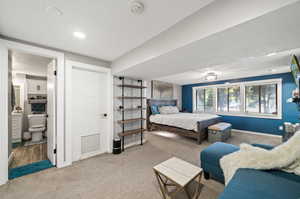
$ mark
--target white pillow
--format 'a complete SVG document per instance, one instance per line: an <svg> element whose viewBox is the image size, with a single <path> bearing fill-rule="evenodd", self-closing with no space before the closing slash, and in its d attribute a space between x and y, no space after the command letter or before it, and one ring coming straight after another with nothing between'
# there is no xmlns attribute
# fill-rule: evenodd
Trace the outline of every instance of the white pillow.
<svg viewBox="0 0 300 199"><path fill-rule="evenodd" d="M179 113L178 107L176 106L161 106L163 107L159 107L159 110L160 114L172 114Z"/></svg>

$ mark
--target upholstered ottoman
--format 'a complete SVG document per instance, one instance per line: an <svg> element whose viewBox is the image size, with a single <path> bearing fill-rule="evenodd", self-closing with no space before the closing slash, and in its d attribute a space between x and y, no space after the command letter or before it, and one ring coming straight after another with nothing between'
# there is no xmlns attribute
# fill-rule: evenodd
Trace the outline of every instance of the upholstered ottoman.
<svg viewBox="0 0 300 199"><path fill-rule="evenodd" d="M220 182L224 183L224 177L223 172L220 166L219 160L224 156L231 153L239 150L239 147L238 147L234 145L221 142L217 142L204 149L200 154L200 156L201 166L204 172L204 177L207 179L212 178Z"/></svg>
<svg viewBox="0 0 300 199"><path fill-rule="evenodd" d="M215 124L208 127L208 141L211 143L220 142L224 142L229 138L231 137L231 131L232 125L229 123L222 122Z"/></svg>

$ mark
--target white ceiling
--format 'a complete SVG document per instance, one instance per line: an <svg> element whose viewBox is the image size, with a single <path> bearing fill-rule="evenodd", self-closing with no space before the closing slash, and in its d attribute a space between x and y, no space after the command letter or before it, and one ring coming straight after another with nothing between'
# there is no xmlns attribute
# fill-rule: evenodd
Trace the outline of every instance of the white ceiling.
<svg viewBox="0 0 300 199"><path fill-rule="evenodd" d="M147 80L154 79L180 84L202 82L206 73L212 71L218 73L218 79L227 79L284 72L289 71L290 53L299 54L300 42L300 20L300 0L254 0L250 1L230 0L191 0L187 1L177 0L141 0L145 5L145 12L141 15L132 15L129 10L129 0L118 1L114 0L89 1L79 0L75 1L67 0L28 0L24 1L12 0L0 0L0 34L14 38L111 61L114 74L139 78ZM15 69L22 71L25 65L30 66L37 74L46 72L40 66L44 60L22 55L15 54ZM88 37L84 40L75 39L71 34L75 31L83 31ZM64 13L60 16L51 11L47 11L48 6L55 6ZM277 52L277 56L265 57L270 52ZM27 63L31 61L36 63Z"/></svg>
<svg viewBox="0 0 300 199"><path fill-rule="evenodd" d="M51 61L51 59L49 58L38 56L16 51L11 51L10 54L12 58L12 65L13 73L22 73L26 74L42 76L46 76L47 74L47 67L48 65Z"/></svg>
<svg viewBox="0 0 300 199"><path fill-rule="evenodd" d="M260 75L261 74L272 74L271 68L276 68L278 72L284 72L289 71L288 66L290 62L290 54L293 53L300 55L298 48L300 48L300 19L300 1L281 8L235 26L192 42L157 56L148 55L150 58L140 62L132 62L131 66L123 70L117 72L116 74L145 79L156 79L181 84L195 83L203 81L203 76L209 71L216 71L219 75L219 79L226 79ZM278 56L265 57L268 53L278 52ZM179 22L176 26L180 26Z"/></svg>
<svg viewBox="0 0 300 199"><path fill-rule="evenodd" d="M110 61L115 59L127 52L135 48L165 30L214 0L191 0L187 1L177 0L141 0L145 5L145 12L141 15L134 15L129 12L129 0L78 0L74 1L70 0L27 0L23 1L15 0L0 0L0 34L23 40L90 56ZM85 40L76 40L72 35L74 31L83 31L87 36ZM47 13L46 9L50 6L57 6L64 14L60 16L51 11Z"/></svg>
<svg viewBox="0 0 300 199"><path fill-rule="evenodd" d="M158 80L172 83L182 85L196 83L208 82L204 77L210 72L217 74L217 80L226 80L239 78L246 77L257 76L290 72L291 54L300 54L300 49L294 49L296 50L280 52L273 56L251 57L240 60L230 64L215 65L210 67L197 69L185 72L163 77L156 79Z"/></svg>

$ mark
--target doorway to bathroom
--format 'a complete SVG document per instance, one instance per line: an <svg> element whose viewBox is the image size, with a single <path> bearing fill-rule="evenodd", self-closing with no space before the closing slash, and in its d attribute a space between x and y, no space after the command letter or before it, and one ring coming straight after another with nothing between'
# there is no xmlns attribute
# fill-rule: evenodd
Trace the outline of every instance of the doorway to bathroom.
<svg viewBox="0 0 300 199"><path fill-rule="evenodd" d="M8 105L9 114L8 121L8 150L10 155L8 164L9 168L9 179L11 179L52 167L56 165L55 145L55 141L56 126L55 122L56 108L56 60L52 58L35 55L24 52L9 49L8 54L8 77L10 89L8 91L9 100Z"/></svg>
<svg viewBox="0 0 300 199"><path fill-rule="evenodd" d="M71 147L70 138L65 130L65 53L43 47L39 47L33 44L19 42L0 38L0 115L0 185L6 184L8 180L9 168L8 164L12 158L11 152L12 146L9 141L10 137L9 128L9 124L12 110L10 109L11 105L9 105L10 100L9 95L11 92L11 81L8 74L12 74L9 68L9 62L13 60L9 60L9 50L16 51L49 58L56 60L56 77L55 75L56 83L55 88L56 93L55 100L55 104L52 109L55 114L53 125L54 133L49 135L49 130L48 128L47 154L48 158L52 165L56 165L57 168L65 167L71 164ZM36 168L40 168L45 165L36 165Z"/></svg>

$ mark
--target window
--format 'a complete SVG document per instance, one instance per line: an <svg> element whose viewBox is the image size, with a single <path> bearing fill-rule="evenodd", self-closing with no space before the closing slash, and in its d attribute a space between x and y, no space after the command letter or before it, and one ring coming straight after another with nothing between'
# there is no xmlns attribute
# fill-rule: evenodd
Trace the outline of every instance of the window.
<svg viewBox="0 0 300 199"><path fill-rule="evenodd" d="M239 112L240 110L241 103L240 98L241 98L240 93L240 87L238 86L234 86L236 87L221 88L217 88L218 100L217 105L219 113L220 112Z"/></svg>
<svg viewBox="0 0 300 199"><path fill-rule="evenodd" d="M193 88L194 106L194 111L201 112L214 112L221 115L246 116L247 117L257 117L277 119L281 119L282 114L281 93L281 79L270 79L268 80L254 81L244 82L229 84L222 84L203 87L197 87Z"/></svg>
<svg viewBox="0 0 300 199"><path fill-rule="evenodd" d="M246 112L259 113L259 86L246 86L245 90L246 96Z"/></svg>
<svg viewBox="0 0 300 199"><path fill-rule="evenodd" d="M277 99L277 84L265 84L267 85L262 85L246 86L245 90L246 100L246 112L252 113L256 113L267 114L277 115L277 106L278 108Z"/></svg>
<svg viewBox="0 0 300 199"><path fill-rule="evenodd" d="M214 89L212 88L205 88L203 89L197 89L196 92L196 110L202 112L213 112L214 110Z"/></svg>
<svg viewBox="0 0 300 199"><path fill-rule="evenodd" d="M228 88L218 88L218 111L223 112L227 112L228 110Z"/></svg>

